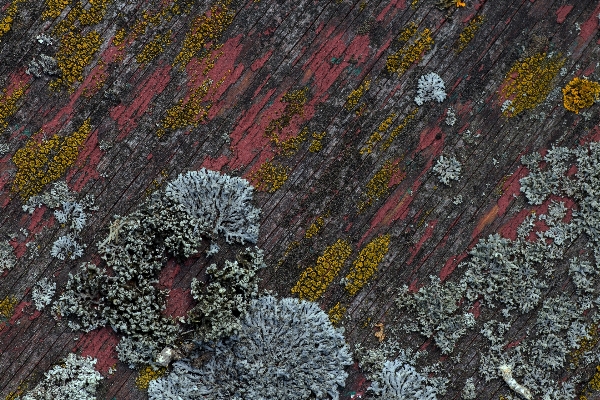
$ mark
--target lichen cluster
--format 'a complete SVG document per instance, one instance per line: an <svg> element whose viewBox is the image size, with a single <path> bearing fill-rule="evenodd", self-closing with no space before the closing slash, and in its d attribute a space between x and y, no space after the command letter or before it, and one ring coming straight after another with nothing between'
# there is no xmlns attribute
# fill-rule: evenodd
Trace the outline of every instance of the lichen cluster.
<svg viewBox="0 0 600 400"><path fill-rule="evenodd" d="M384 151L388 149L391 145L393 141L406 127L415 117L419 109L415 107L415 109L406 115L402 120L392 131L387 139L383 142L381 146L381 150Z"/></svg>
<svg viewBox="0 0 600 400"><path fill-rule="evenodd" d="M359 86L359 87L351 92L347 97L345 107L347 111L349 111L356 107L363 96L370 88L371 80L365 79Z"/></svg>
<svg viewBox="0 0 600 400"><path fill-rule="evenodd" d="M485 18L481 15L477 15L469 21L469 22L462 31L459 36L457 43L456 52L460 53L465 50L469 43L474 39L475 35L483 23Z"/></svg>
<svg viewBox="0 0 600 400"><path fill-rule="evenodd" d="M141 390L147 390L151 381L155 380L163 376L167 373L167 369L164 367L155 367L148 365L140 370L136 378L135 383L137 388Z"/></svg>
<svg viewBox="0 0 600 400"><path fill-rule="evenodd" d="M137 54L135 58L137 63L142 64L147 64L163 52L166 48L171 42L172 31L170 30L162 34L158 34L151 40L145 44L141 51Z"/></svg>
<svg viewBox="0 0 600 400"><path fill-rule="evenodd" d="M358 207L359 211L363 211L377 200L386 195L389 191L391 181L395 174L397 174L400 170L399 162L395 162L391 160L387 160L369 181L366 185L365 200L358 203Z"/></svg>
<svg viewBox="0 0 600 400"><path fill-rule="evenodd" d="M7 127L9 118L17 111L17 103L25 93L27 88L25 85L19 85L19 87L15 88L9 95L6 89L3 89L0 98L0 129L3 129Z"/></svg>
<svg viewBox="0 0 600 400"><path fill-rule="evenodd" d="M600 83L576 77L568 83L562 90L563 96L563 104L566 109L577 114L583 109L590 107L596 102L600 100Z"/></svg>
<svg viewBox="0 0 600 400"><path fill-rule="evenodd" d="M74 90L71 85L83 80L83 72L85 68L92 60L95 54L99 49L102 43L100 35L97 31L91 31L85 34L74 31L64 34L61 38L60 45L56 55L57 65L61 72L61 76L50 82L50 88L57 90L63 87L69 88L70 91Z"/></svg>
<svg viewBox="0 0 600 400"><path fill-rule="evenodd" d="M0 319L5 321L11 318L13 314L16 304L17 306L18 300L13 296L5 296L0 302Z"/></svg>
<svg viewBox="0 0 600 400"><path fill-rule="evenodd" d="M528 57L515 63L508 72L501 86L500 95L511 102L509 106L504 108L503 115L509 117L513 117L526 110L534 108L544 101L552 89L552 85L558 73L564 64L565 60L563 57L557 54L551 55L544 53L538 53L538 54Z"/></svg>
<svg viewBox="0 0 600 400"><path fill-rule="evenodd" d="M352 248L346 240L338 239L335 243L327 247L321 256L319 256L315 266L310 266L303 271L297 282L291 290L291 292L298 295L300 299L306 299L312 301L316 301L322 295L338 273L352 252Z"/></svg>
<svg viewBox="0 0 600 400"><path fill-rule="evenodd" d="M371 134L364 147L361 148L359 152L361 154L369 154L373 152L374 147L378 142L382 140L382 134L389 129L393 122L396 117L396 113L391 113L381 122L376 131Z"/></svg>
<svg viewBox="0 0 600 400"><path fill-rule="evenodd" d="M390 235L386 234L377 237L370 242L360 251L358 256L353 262L351 269L345 278L345 287L348 292L352 296L359 292L362 288L375 273L379 265L389 250L390 239Z"/></svg>
<svg viewBox="0 0 600 400"><path fill-rule="evenodd" d="M409 32L411 35L404 45L394 53L388 56L386 62L386 70L390 73L396 73L400 75L404 74L413 64L421 59L423 54L431 50L434 42L431 36L431 31L427 28L423 30L413 42L410 46L408 42L416 33L413 27L409 25L409 29L402 32L399 39L405 39Z"/></svg>
<svg viewBox="0 0 600 400"><path fill-rule="evenodd" d="M344 306L339 302L338 302L328 311L328 315L329 319L334 326L336 326L341 322L346 311L346 307Z"/></svg>
<svg viewBox="0 0 600 400"><path fill-rule="evenodd" d="M261 166L250 174L249 178L257 190L272 193L282 187L288 178L288 168L282 165L274 163L270 160L264 162Z"/></svg>
<svg viewBox="0 0 600 400"><path fill-rule="evenodd" d="M315 220L306 230L304 237L308 239L309 239L318 234L324 225L324 216L320 216L315 219Z"/></svg>
<svg viewBox="0 0 600 400"><path fill-rule="evenodd" d="M279 145L281 141L279 136L284 128L288 127L294 117L298 116L300 117L304 115L304 106L308 99L308 87L288 92L281 97L281 102L285 103L285 107L280 117L271 120L265 130L264 135L269 138L274 145Z"/></svg>
<svg viewBox="0 0 600 400"><path fill-rule="evenodd" d="M25 2L25 0L13 0L8 7L4 11L4 17L0 21L0 43L2 38L2 37L10 31L13 23L16 17L19 10L19 5Z"/></svg>
<svg viewBox="0 0 600 400"><path fill-rule="evenodd" d="M60 178L76 161L83 144L91 131L91 124L89 118L73 133L64 137L56 134L49 138L40 140L43 133L40 131L29 139L26 144L13 155L12 160L17 169L13 182L12 190L17 193L25 200L40 193L44 186Z"/></svg>

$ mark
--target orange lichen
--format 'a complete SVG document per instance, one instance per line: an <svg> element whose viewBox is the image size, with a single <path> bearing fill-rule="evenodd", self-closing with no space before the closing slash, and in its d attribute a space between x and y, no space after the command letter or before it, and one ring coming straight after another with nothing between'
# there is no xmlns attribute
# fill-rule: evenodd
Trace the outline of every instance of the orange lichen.
<svg viewBox="0 0 600 400"><path fill-rule="evenodd" d="M369 90L371 81L367 79L367 80L363 81L359 87L351 92L348 96L346 102L345 107L347 111L352 110L359 102L365 92Z"/></svg>
<svg viewBox="0 0 600 400"><path fill-rule="evenodd" d="M328 316L330 320L333 325L338 325L341 321L346 311L346 307L345 307L339 302L337 302L328 312Z"/></svg>
<svg viewBox="0 0 600 400"><path fill-rule="evenodd" d="M281 116L275 119L271 120L265 130L264 135L269 138L274 145L278 146L280 143L279 135L283 129L290 125L292 119L296 116L303 116L304 112L304 106L307 100L308 92L308 88L305 87L297 90L288 92L284 94L281 100L286 105Z"/></svg>
<svg viewBox="0 0 600 400"><path fill-rule="evenodd" d="M61 71L61 76L50 83L51 88L57 90L62 87L66 87L71 91L73 91L72 85L77 82L83 80L83 72L85 68L91 61L94 55L99 49L102 43L100 35L97 31L92 31L84 35L78 32L69 32L62 36L59 48L56 54L56 58L58 66Z"/></svg>
<svg viewBox="0 0 600 400"><path fill-rule="evenodd" d="M272 193L279 189L288 179L288 168L282 165L273 164L270 160L264 163L255 171L251 173L249 177L256 190Z"/></svg>
<svg viewBox="0 0 600 400"><path fill-rule="evenodd" d="M13 0L10 5L6 9L4 17L0 21L0 39L7 33L11 30L14 20L18 12L18 8L19 4L25 2L25 0Z"/></svg>
<svg viewBox="0 0 600 400"><path fill-rule="evenodd" d="M306 299L310 301L315 301L322 295L338 273L352 252L352 248L346 240L339 239L332 245L327 247L321 256L319 256L315 266L308 267L301 275L297 283L291 290L292 293L296 294L302 299Z"/></svg>
<svg viewBox="0 0 600 400"><path fill-rule="evenodd" d="M539 53L515 63L507 74L500 91L502 97L511 101L510 107L506 107L502 114L508 117L512 117L517 115L525 110L534 108L545 100L552 89L552 83L566 60L560 55L549 56L545 53Z"/></svg>
<svg viewBox="0 0 600 400"><path fill-rule="evenodd" d="M212 6L209 12L196 18L192 24L191 28L184 39L181 51L175 58L173 64L183 70L193 57L199 55L203 50L208 51L212 45L220 39L233 20L234 15L234 11L229 8L230 0L218 2Z"/></svg>
<svg viewBox="0 0 600 400"><path fill-rule="evenodd" d="M324 225L324 220L323 216L319 216L307 229L304 236L305 238L309 239L316 235L321 230Z"/></svg>
<svg viewBox="0 0 600 400"><path fill-rule="evenodd" d="M400 49L393 54L387 57L386 64L386 68L389 73L397 73L401 75L407 71L410 66L419 61L424 53L430 50L434 42L431 36L431 31L428 29L424 29L419 35L419 37L410 45L401 47Z"/></svg>
<svg viewBox="0 0 600 400"><path fill-rule="evenodd" d="M136 56L136 62L140 64L145 64L151 61L164 51L171 42L172 31L170 30L162 34L157 34L152 40L148 42Z"/></svg>
<svg viewBox="0 0 600 400"><path fill-rule="evenodd" d="M12 91L10 95L7 94L7 90L5 88L2 92L2 94L0 97L0 129L5 129L8 125L8 120L17 110L17 104L19 100L24 94L27 88L27 85L21 85Z"/></svg>
<svg viewBox="0 0 600 400"><path fill-rule="evenodd" d="M465 49L475 36L476 32L477 32L484 21L484 16L478 15L470 20L470 21L460 34L459 36L458 43L456 50L457 54L461 52Z"/></svg>
<svg viewBox="0 0 600 400"><path fill-rule="evenodd" d="M167 369L163 367L156 369L148 365L141 369L138 373L135 383L138 389L143 390L147 390L151 381L155 380L164 375L167 371Z"/></svg>
<svg viewBox="0 0 600 400"><path fill-rule="evenodd" d="M385 338L384 327L383 323L378 323L376 324L375 325L376 331L374 334L374 336L379 340L377 341L382 342Z"/></svg>
<svg viewBox="0 0 600 400"><path fill-rule="evenodd" d="M354 295L359 292L362 288L375 273L379 265L389 250L390 239L390 235L386 234L378 237L366 245L360 252L358 256L353 263L349 273L345 278L345 287L350 295Z"/></svg>
<svg viewBox="0 0 600 400"><path fill-rule="evenodd" d="M12 160L18 169L13 182L12 190L19 193L22 198L26 200L40 192L45 185L60 178L76 161L82 146L91 131L90 121L88 118L79 129L70 135L63 137L56 134L48 139L39 141L40 132L32 137L26 144L13 155Z"/></svg>
<svg viewBox="0 0 600 400"><path fill-rule="evenodd" d="M576 77L568 83L562 90L564 107L568 110L578 114L582 109L587 108L593 105L593 103L600 100L600 83Z"/></svg>
<svg viewBox="0 0 600 400"><path fill-rule="evenodd" d="M379 170L375 174L366 185L367 190L365 194L367 198L366 200L359 202L358 207L359 211L363 211L375 201L389 192L389 186L393 176L400 170L399 163L387 160Z"/></svg>

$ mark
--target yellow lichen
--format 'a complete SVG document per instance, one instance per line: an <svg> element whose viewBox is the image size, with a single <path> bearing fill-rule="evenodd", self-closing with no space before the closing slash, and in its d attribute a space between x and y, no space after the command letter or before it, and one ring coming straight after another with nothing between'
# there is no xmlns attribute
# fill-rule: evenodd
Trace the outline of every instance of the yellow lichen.
<svg viewBox="0 0 600 400"><path fill-rule="evenodd" d="M382 135L391 125L397 114L392 113L383 121L381 123L375 132L371 135L367 141L366 145L362 148L361 148L359 152L361 155L366 153L369 154L371 153L375 145L382 139Z"/></svg>
<svg viewBox="0 0 600 400"><path fill-rule="evenodd" d="M18 12L18 5L26 0L13 0L10 5L6 9L4 17L0 21L0 39L7 33L11 30L14 20Z"/></svg>
<svg viewBox="0 0 600 400"><path fill-rule="evenodd" d="M387 150L390 146L395 138L398 136L401 131L405 129L408 124L416 115L418 111L418 107L411 112L406 116L405 116L399 125L393 129L388 138L383 143L381 147L383 151Z"/></svg>
<svg viewBox="0 0 600 400"><path fill-rule="evenodd" d="M339 239L332 245L327 247L322 255L318 257L317 261L315 266L308 267L301 275L295 286L291 290L291 292L298 295L301 299L306 299L310 301L315 301L322 295L338 273L352 252L352 248L346 240Z"/></svg>
<svg viewBox="0 0 600 400"><path fill-rule="evenodd" d="M307 229L305 233L305 238L309 239L316 235L321 229L324 225L324 218L320 215Z"/></svg>
<svg viewBox="0 0 600 400"><path fill-rule="evenodd" d="M17 105L18 101L24 94L28 86L22 85L13 90L10 95L7 94L7 90L5 88L2 92L2 94L0 97L0 129L5 129L8 125L8 119L18 110Z"/></svg>
<svg viewBox="0 0 600 400"><path fill-rule="evenodd" d="M83 80L83 72L85 68L92 60L94 55L99 49L102 43L100 35L97 31L92 31L84 35L78 32L69 32L62 36L59 48L56 57L58 66L61 71L61 76L50 83L50 87L56 90L62 87L66 87L73 91L72 85L77 82Z"/></svg>
<svg viewBox="0 0 600 400"><path fill-rule="evenodd" d="M113 38L112 43L116 46L120 46L124 44L127 33L125 29L123 27L116 32L114 37Z"/></svg>
<svg viewBox="0 0 600 400"><path fill-rule="evenodd" d="M72 3L72 0L45 0L46 7L41 15L45 19L52 19L57 18L61 14L64 9Z"/></svg>
<svg viewBox="0 0 600 400"><path fill-rule="evenodd" d="M465 49L475 36L476 32L477 32L484 21L484 16L478 15L470 20L470 21L460 34L456 51L458 53L462 52Z"/></svg>
<svg viewBox="0 0 600 400"><path fill-rule="evenodd" d="M330 320L333 325L338 325L341 321L346 311L346 307L345 307L339 302L337 302L328 312L328 316Z"/></svg>
<svg viewBox="0 0 600 400"><path fill-rule="evenodd" d="M409 22L407 26L399 33L398 38L397 40L401 42L407 42L416 34L418 29L418 25L414 22Z"/></svg>
<svg viewBox="0 0 600 400"><path fill-rule="evenodd" d="M351 92L348 96L346 102L345 107L347 111L352 110L359 102L365 92L369 90L371 81L367 79L367 80L363 81L359 87Z"/></svg>
<svg viewBox="0 0 600 400"><path fill-rule="evenodd" d="M136 386L141 390L147 390L151 381L157 379L162 376L166 373L167 369L163 367L161 368L154 369L154 367L148 365L143 368L139 371L138 375L135 381Z"/></svg>
<svg viewBox="0 0 600 400"><path fill-rule="evenodd" d="M576 77L568 83L562 90L564 107L568 110L578 114L582 109L590 107L595 102L600 100L600 83L587 80Z"/></svg>
<svg viewBox="0 0 600 400"><path fill-rule="evenodd" d="M312 135L313 139L309 147L309 151L315 153L313 152L318 152L322 149L323 145L322 144L322 140L325 136L327 132L323 132L319 133L315 132Z"/></svg>
<svg viewBox="0 0 600 400"><path fill-rule="evenodd" d="M407 46L405 45L393 54L387 57L386 64L386 68L389 73L397 73L401 75L406 72L411 65L419 61L424 53L430 50L434 42L431 36L431 31L428 29L424 29L413 43Z"/></svg>
<svg viewBox="0 0 600 400"><path fill-rule="evenodd" d="M16 151L12 158L17 170L13 183L12 190L19 193L22 198L26 200L40 192L45 185L58 179L65 173L67 169L74 165L83 144L91 131L90 121L88 118L79 129L70 135L63 137L56 134L48 139L39 141L40 131L30 139L23 148Z"/></svg>
<svg viewBox="0 0 600 400"><path fill-rule="evenodd" d="M288 92L284 94L281 100L286 105L281 116L275 119L271 120L265 130L264 135L269 138L274 145L280 145L280 140L279 135L283 129L290 125L292 118L296 116L303 116L304 112L304 106L307 100L308 88L304 88Z"/></svg>
<svg viewBox="0 0 600 400"><path fill-rule="evenodd" d="M345 278L345 287L349 294L353 296L360 291L377 270L378 266L386 255L389 249L390 239L390 235L386 234L378 237L366 245L360 252L358 256L353 263L349 273Z"/></svg>
<svg viewBox="0 0 600 400"><path fill-rule="evenodd" d="M578 367L580 359L584 354L589 352L595 348L600 341L600 333L598 329L598 324L592 324L588 332L588 335L581 338L578 341L579 346L569 352L568 358L573 366Z"/></svg>
<svg viewBox="0 0 600 400"><path fill-rule="evenodd" d="M359 203L358 206L359 211L363 211L375 201L389 192L389 186L393 176L400 170L399 163L387 160L366 185L366 200Z"/></svg>
<svg viewBox="0 0 600 400"><path fill-rule="evenodd" d="M11 318L14 312L15 307L17 304L18 300L13 296L6 296L4 299L0 300L0 320L7 320Z"/></svg>
<svg viewBox="0 0 600 400"><path fill-rule="evenodd" d="M26 390L28 385L25 381L21 381L15 391L11 391L5 398L5 400L16 400L20 398L20 396L24 394Z"/></svg>
<svg viewBox="0 0 600 400"><path fill-rule="evenodd" d="M278 140L278 146L281 150L282 155L290 156L296 153L308 135L309 131L308 127L304 127L298 135L289 138L284 140Z"/></svg>
<svg viewBox="0 0 600 400"><path fill-rule="evenodd" d="M171 43L171 39L172 31L170 30L165 33L156 35L152 40L147 43L140 52L136 56L136 62L140 64L145 64L151 61L165 50L167 46Z"/></svg>
<svg viewBox="0 0 600 400"><path fill-rule="evenodd" d="M79 1L74 4L71 3L71 8L65 17L55 25L52 32L55 36L60 37L70 32L80 32L83 27L94 25L100 23L104 17L108 6L113 0L89 0L90 7L84 7L83 3ZM59 14L64 10L59 11L58 7L53 10Z"/></svg>
<svg viewBox="0 0 600 400"><path fill-rule="evenodd" d="M558 55L549 56L545 53L540 53L516 62L507 74L500 90L502 97L513 102L503 111L503 115L510 117L515 116L527 109L532 109L544 101L552 89L552 83L566 60L562 56Z"/></svg>
<svg viewBox="0 0 600 400"><path fill-rule="evenodd" d="M279 189L288 179L288 170L286 166L274 164L269 160L264 163L255 171L251 173L249 177L254 186L257 190L272 193Z"/></svg>
<svg viewBox="0 0 600 400"><path fill-rule="evenodd" d="M220 1L212 6L209 12L196 18L192 24L191 28L184 39L181 50L174 60L174 66L178 65L182 71L193 57L197 56L202 50L206 51L210 48L210 44L213 44L220 39L233 20L234 15L234 11L229 8L230 0L226 1Z"/></svg>

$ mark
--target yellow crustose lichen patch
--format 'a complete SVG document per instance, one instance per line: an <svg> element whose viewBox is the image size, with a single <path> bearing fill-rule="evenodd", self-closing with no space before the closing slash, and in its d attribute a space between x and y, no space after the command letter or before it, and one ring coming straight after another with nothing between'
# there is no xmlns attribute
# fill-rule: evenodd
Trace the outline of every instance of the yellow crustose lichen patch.
<svg viewBox="0 0 600 400"><path fill-rule="evenodd" d="M398 126L393 129L388 138L382 145L381 148L384 151L388 149L391 145L394 139L398 136L401 131L405 129L408 124L416 115L418 111L418 108L416 108L404 118Z"/></svg>
<svg viewBox="0 0 600 400"><path fill-rule="evenodd" d="M77 82L83 80L83 72L85 68L91 61L94 55L99 49L102 43L99 33L95 31L91 31L85 35L77 32L69 32L62 37L59 49L56 56L58 66L61 71L61 76L50 83L50 87L55 90L62 87L66 87L73 91L72 85Z"/></svg>
<svg viewBox="0 0 600 400"><path fill-rule="evenodd" d="M157 379L165 374L167 370L164 367L155 369L151 366L146 366L140 370L136 379L135 383L137 387L141 390L147 390L151 381Z"/></svg>
<svg viewBox="0 0 600 400"><path fill-rule="evenodd" d="M79 129L69 136L62 137L57 134L48 139L38 142L38 136L41 132L35 135L20 149L13 155L12 160L18 169L13 182L12 190L19 193L24 200L40 193L44 186L60 178L68 168L74 165L83 144L91 131L90 121L88 118Z"/></svg>
<svg viewBox="0 0 600 400"><path fill-rule="evenodd" d="M272 193L279 189L288 179L288 170L285 166L273 164L272 161L266 161L255 171L251 173L249 177L254 186L257 190Z"/></svg>
<svg viewBox="0 0 600 400"><path fill-rule="evenodd" d="M45 3L46 7L41 16L45 19L53 19L59 17L62 12L65 8L71 4L71 0L46 0Z"/></svg>
<svg viewBox="0 0 600 400"><path fill-rule="evenodd" d="M316 133L318 132L313 132L312 136L313 138L309 147L309 151L314 153L315 152L319 152L323 147L322 140L325 136L327 132Z"/></svg>
<svg viewBox="0 0 600 400"><path fill-rule="evenodd" d="M463 30L460 34L458 41L458 45L455 52L460 53L465 49L475 36L476 32L478 31L484 20L484 16L479 15L471 19L471 20Z"/></svg>
<svg viewBox="0 0 600 400"><path fill-rule="evenodd" d="M366 153L369 154L371 153L375 145L382 139L382 135L391 125L397 114L392 113L383 121L381 123L378 128L368 139L366 144L359 152L361 155Z"/></svg>
<svg viewBox="0 0 600 400"><path fill-rule="evenodd" d="M516 62L507 74L505 79L501 87L501 96L513 102L502 112L506 117L512 117L517 115L525 110L534 108L545 100L552 89L552 83L566 60L559 55L549 56L545 53L540 53Z"/></svg>
<svg viewBox="0 0 600 400"><path fill-rule="evenodd" d="M338 273L352 252L351 246L346 240L338 239L334 244L326 248L323 255L319 256L315 266L308 267L301 275L297 283L291 290L291 292L298 295L300 299L306 299L310 301L315 301L322 295Z"/></svg>
<svg viewBox="0 0 600 400"><path fill-rule="evenodd" d="M324 225L324 220L323 216L319 216L307 229L305 233L305 238L309 239L316 235L321 230Z"/></svg>
<svg viewBox="0 0 600 400"><path fill-rule="evenodd" d="M163 34L159 34L154 37L151 41L146 44L140 52L136 56L136 62L140 64L144 64L151 61L165 50L167 46L171 43L171 39L172 31L169 31Z"/></svg>
<svg viewBox="0 0 600 400"><path fill-rule="evenodd" d="M389 185L393 175L400 170L398 163L395 163L388 159L381 168L380 168L366 185L367 189L366 194L367 199L358 204L359 211L362 211L374 203L374 201L386 194L389 190Z"/></svg>
<svg viewBox="0 0 600 400"><path fill-rule="evenodd" d="M0 39L7 33L11 30L14 20L18 12L18 8L19 4L24 2L26 0L13 0L12 2L6 10L4 17L0 21Z"/></svg>
<svg viewBox="0 0 600 400"><path fill-rule="evenodd" d="M568 83L562 90L564 107L568 110L578 114L582 109L587 108L593 105L593 103L600 100L600 84L596 82L576 77Z"/></svg>
<svg viewBox="0 0 600 400"><path fill-rule="evenodd" d="M23 96L26 90L26 86L24 85L13 90L9 96L5 88L2 92L2 94L0 97L0 129L5 129L8 125L8 120L17 110L17 103L19 99Z"/></svg>
<svg viewBox="0 0 600 400"><path fill-rule="evenodd" d="M234 14L233 10L229 9L229 1L218 2L212 6L209 12L196 18L193 23L190 32L187 33L181 50L174 60L174 66L178 65L183 70L188 63L203 50L208 50L209 43L214 43L220 39L233 20Z"/></svg>
<svg viewBox="0 0 600 400"><path fill-rule="evenodd" d="M308 88L304 88L288 92L282 96L281 101L286 104L284 110L281 116L275 119L271 120L265 130L264 135L269 138L274 145L278 146L280 143L279 135L283 129L290 125L292 118L296 116L303 116L304 112L304 106L307 101L308 92Z"/></svg>
<svg viewBox="0 0 600 400"><path fill-rule="evenodd" d="M290 137L287 139L280 141L277 136L278 146L281 150L282 155L289 156L293 155L299 150L300 146L304 141L308 135L309 131L308 127L304 127L298 135Z"/></svg>
<svg viewBox="0 0 600 400"><path fill-rule="evenodd" d="M365 92L369 90L371 81L366 79L358 88L354 90L348 95L347 100L345 106L346 110L349 111L353 109L359 102Z"/></svg>
<svg viewBox="0 0 600 400"><path fill-rule="evenodd" d="M390 239L390 235L386 234L378 237L365 246L360 252L358 256L354 261L350 270L346 278L346 282L345 287L350 295L354 295L360 291L377 270L378 266L386 255L389 249Z"/></svg>
<svg viewBox="0 0 600 400"><path fill-rule="evenodd" d="M328 316L330 320L333 325L338 325L341 321L346 311L346 307L345 307L339 302L337 302L328 312Z"/></svg>
<svg viewBox="0 0 600 400"><path fill-rule="evenodd" d="M430 50L434 42L431 36L431 31L428 29L424 29L419 35L419 37L411 44L407 46L405 45L393 54L389 56L386 61L386 68L389 73L397 73L400 75L407 71L412 64L420 60L423 54L424 53Z"/></svg>
<svg viewBox="0 0 600 400"><path fill-rule="evenodd" d="M1 300L0 301L0 319L2 319L7 320L11 318L14 312L14 309L17 304L17 299L13 296L8 296Z"/></svg>

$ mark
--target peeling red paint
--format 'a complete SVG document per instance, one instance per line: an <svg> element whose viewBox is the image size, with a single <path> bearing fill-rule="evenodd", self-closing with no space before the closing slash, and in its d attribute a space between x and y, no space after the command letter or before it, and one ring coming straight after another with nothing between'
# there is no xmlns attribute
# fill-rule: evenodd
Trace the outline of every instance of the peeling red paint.
<svg viewBox="0 0 600 400"><path fill-rule="evenodd" d="M390 12L390 10L393 6L396 10L397 9L403 10L406 9L406 0L392 0L381 12L377 17L376 20L377 22L381 22L384 20L386 16L390 16L390 19L396 12L397 11Z"/></svg>
<svg viewBox="0 0 600 400"><path fill-rule="evenodd" d="M120 132L115 141L122 141L132 130L136 128L139 120L147 110L154 96L162 92L170 81L170 75L171 65L166 65L156 69L153 74L143 81L136 87L133 102L128 105L121 104L113 108L110 112L110 116L116 122Z"/></svg>
<svg viewBox="0 0 600 400"><path fill-rule="evenodd" d="M32 302L22 301L15 307L13 314L9 320L8 323L9 325L13 325L25 315L29 315L28 314L24 309L32 305Z"/></svg>
<svg viewBox="0 0 600 400"><path fill-rule="evenodd" d="M479 300L475 302L469 311L476 319L480 316L481 310L481 305Z"/></svg>
<svg viewBox="0 0 600 400"><path fill-rule="evenodd" d="M431 147L433 156L436 157L440 155L443 148L445 138L445 134L442 130L441 127L436 125L436 126L424 129L421 133L418 147L415 150L415 154L427 148Z"/></svg>
<svg viewBox="0 0 600 400"><path fill-rule="evenodd" d="M81 356L87 357L87 356L98 359L94 369L105 375L110 368L118 362L117 354L115 349L120 340L117 334L110 327L103 327L83 334L78 340L76 345L73 349L73 352L80 351Z"/></svg>
<svg viewBox="0 0 600 400"><path fill-rule="evenodd" d="M434 232L434 229L438 222L438 220L433 220L427 224L425 231L423 235L416 244L409 249L411 255L405 265L410 265L422 247L425 242L430 238L431 238Z"/></svg>
<svg viewBox="0 0 600 400"><path fill-rule="evenodd" d="M33 239L33 235L40 233L45 227L49 228L53 226L55 221L54 216L51 216L47 221L42 221L44 214L48 207L44 206L37 207L34 211L32 215L27 229L29 233L28 239L29 238Z"/></svg>
<svg viewBox="0 0 600 400"><path fill-rule="evenodd" d="M266 63L273 53L273 50L270 50L264 55L253 62L250 67L251 71L254 72L258 70L263 67L265 63Z"/></svg>
<svg viewBox="0 0 600 400"><path fill-rule="evenodd" d="M169 291L166 301L166 307L162 313L167 316L176 317L184 317L191 308L194 302L193 298L189 289L176 288Z"/></svg>
<svg viewBox="0 0 600 400"><path fill-rule="evenodd" d="M86 140L83 148L78 155L75 166L69 170L66 176L66 180L71 190L78 192L91 180L96 180L100 178L100 175L97 168L104 153L99 146L98 136L99 130L95 129Z"/></svg>
<svg viewBox="0 0 600 400"><path fill-rule="evenodd" d="M592 142L596 142L600 141L600 127L596 126L594 126L591 131L580 139L580 145L583 145Z"/></svg>
<svg viewBox="0 0 600 400"><path fill-rule="evenodd" d="M525 219L531 212L528 208L520 211L515 215L506 223L498 230L499 234L503 237L507 238L511 240L516 240L517 236L517 229Z"/></svg>
<svg viewBox="0 0 600 400"><path fill-rule="evenodd" d="M581 29L579 33L581 40L578 44L578 47L580 47L587 43L598 30L598 15L600 12L600 1L594 10L586 21L580 25Z"/></svg>
<svg viewBox="0 0 600 400"><path fill-rule="evenodd" d="M161 271L159 277L159 286L162 288L171 289L173 286L175 277L178 275L182 268L177 263L172 260L168 260L167 264Z"/></svg>
<svg viewBox="0 0 600 400"><path fill-rule="evenodd" d="M201 168L205 168L210 170L219 171L229 162L229 157L225 156L220 156L216 158L213 158L207 155L201 164Z"/></svg>
<svg viewBox="0 0 600 400"><path fill-rule="evenodd" d="M455 269L460 263L463 259L467 257L467 251L458 255L450 257L446 262L439 273L439 277L441 281L444 281Z"/></svg>
<svg viewBox="0 0 600 400"><path fill-rule="evenodd" d="M573 5L564 5L560 7L559 7L557 11L556 12L557 18L556 22L560 24L564 22L567 16L571 11L573 9Z"/></svg>

